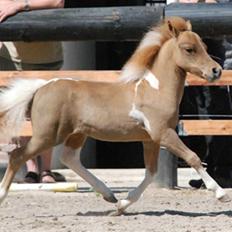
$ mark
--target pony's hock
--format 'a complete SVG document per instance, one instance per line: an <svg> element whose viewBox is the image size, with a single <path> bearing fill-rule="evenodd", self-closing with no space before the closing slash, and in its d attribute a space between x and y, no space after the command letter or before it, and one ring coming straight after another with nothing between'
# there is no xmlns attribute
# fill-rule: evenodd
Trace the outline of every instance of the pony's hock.
<svg viewBox="0 0 232 232"><path fill-rule="evenodd" d="M9 163L0 187L1 201L6 196L16 172L26 161L42 151L61 143L65 143L65 151L61 158L63 162L85 180L98 192L102 194L104 198L111 202L117 201L112 191L100 180L86 169L80 162L80 152L73 151L81 148L87 137L91 137L102 140L111 141L143 141L144 161L146 169L145 176L140 185L128 194L126 199L118 200L117 207L117 214L123 213L126 208L138 200L145 189L153 181L156 172L160 147L166 147L170 152L183 159L196 170L206 184L207 188L215 193L216 197L221 199L226 196L224 191L205 171L198 156L184 145L175 131L178 119L178 109L184 89L186 73L189 72L208 80L219 78L220 72L215 73L215 69L221 69L219 65L208 55L200 38L196 33L192 32L190 22L178 17L167 19L160 27L152 28L145 36L132 56L126 64L118 80L114 83L83 81L75 79L55 79L48 81L38 79L28 80L24 79L14 81L0 93L1 124L1 136L10 138L18 134L21 125L25 120L25 116L28 109L28 104L32 102L30 115L33 127L33 135L29 142L24 146L14 149L10 154ZM41 117L41 112L47 112L46 118Z"/></svg>

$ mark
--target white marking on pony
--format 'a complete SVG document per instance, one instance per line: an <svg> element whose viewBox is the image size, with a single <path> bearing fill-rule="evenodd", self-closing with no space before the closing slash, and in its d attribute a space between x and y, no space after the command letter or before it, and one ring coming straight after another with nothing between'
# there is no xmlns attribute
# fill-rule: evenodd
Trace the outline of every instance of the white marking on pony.
<svg viewBox="0 0 232 232"><path fill-rule="evenodd" d="M217 184L215 180L211 177L210 176L203 168L202 168L198 170L198 172L205 184L207 188L207 189L211 190L216 193L216 198L219 199L225 196L226 194L224 190Z"/></svg>
<svg viewBox="0 0 232 232"><path fill-rule="evenodd" d="M17 148L17 145L15 144L8 144L8 141L4 142L6 143L1 143L0 146L0 151L8 153L12 151Z"/></svg>
<svg viewBox="0 0 232 232"><path fill-rule="evenodd" d="M129 116L133 118L139 122L139 123L144 124L146 130L147 129L149 131L151 131L151 129L149 121L146 117L143 112L138 110L138 108L137 110L134 102L132 105L132 108L130 112L129 111Z"/></svg>
<svg viewBox="0 0 232 232"><path fill-rule="evenodd" d="M143 79L141 79L137 81L135 85L135 98L137 95L138 88L142 80Z"/></svg>
<svg viewBox="0 0 232 232"><path fill-rule="evenodd" d="M161 36L160 32L155 31L151 31L147 33L141 42L138 48L140 51L140 49L144 49L145 47L157 45L160 46L161 44Z"/></svg>
<svg viewBox="0 0 232 232"><path fill-rule="evenodd" d="M144 79L149 83L151 87L155 89L159 89L159 81L156 77L151 71L147 70L144 76Z"/></svg>
<svg viewBox="0 0 232 232"><path fill-rule="evenodd" d="M131 191L129 193L126 199L119 200L117 206L117 207L119 211L123 211L134 202L136 202L140 197L148 185L153 181L154 175L151 175L150 172L146 171L144 180L142 182L138 187Z"/></svg>
<svg viewBox="0 0 232 232"><path fill-rule="evenodd" d="M142 78L145 72L145 68L143 67L136 66L136 65L132 63L127 63L129 64L126 64L122 71L121 75L119 79L121 81L127 83L129 82L138 80Z"/></svg>
<svg viewBox="0 0 232 232"><path fill-rule="evenodd" d="M50 80L46 83L55 82L61 80L66 80L79 81L79 80L71 78L54 78Z"/></svg>

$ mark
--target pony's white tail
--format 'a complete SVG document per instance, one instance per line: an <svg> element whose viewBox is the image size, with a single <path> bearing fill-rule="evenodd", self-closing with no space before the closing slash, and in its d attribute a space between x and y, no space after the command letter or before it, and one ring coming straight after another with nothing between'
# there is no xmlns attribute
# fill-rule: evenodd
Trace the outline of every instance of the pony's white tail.
<svg viewBox="0 0 232 232"><path fill-rule="evenodd" d="M33 97L35 92L41 87L47 83L47 81L40 79L27 80L25 79L16 79L9 84L5 89L0 89L0 140L9 142L13 137L19 136L20 131L22 128L23 124L26 120L26 113L28 108L28 104L29 104Z"/></svg>

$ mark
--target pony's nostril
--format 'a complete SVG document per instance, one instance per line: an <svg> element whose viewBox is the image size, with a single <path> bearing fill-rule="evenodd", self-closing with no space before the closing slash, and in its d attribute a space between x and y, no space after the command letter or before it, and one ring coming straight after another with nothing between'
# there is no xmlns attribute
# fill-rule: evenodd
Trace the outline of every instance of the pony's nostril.
<svg viewBox="0 0 232 232"><path fill-rule="evenodd" d="M222 71L220 70L222 69L214 67L212 70L212 71L214 75L219 77L220 76Z"/></svg>
<svg viewBox="0 0 232 232"><path fill-rule="evenodd" d="M212 70L214 74L217 74L218 70L217 68L213 68Z"/></svg>

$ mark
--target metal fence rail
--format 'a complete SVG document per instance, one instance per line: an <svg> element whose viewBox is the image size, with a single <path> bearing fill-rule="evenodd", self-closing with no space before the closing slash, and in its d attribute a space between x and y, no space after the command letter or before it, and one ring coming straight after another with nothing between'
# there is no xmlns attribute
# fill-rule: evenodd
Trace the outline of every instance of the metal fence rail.
<svg viewBox="0 0 232 232"><path fill-rule="evenodd" d="M140 40L144 32L152 25L156 24L162 19L167 16L181 16L187 19L190 19L193 25L193 29L202 36L220 36L232 34L232 4L223 3L219 4L207 4L201 3L197 4L171 4L167 6L163 4L157 4L150 6L113 7L85 8L40 10L31 12L22 12L14 16L9 18L4 22L0 24L0 41L33 41L38 40L42 41L49 40L87 40L110 41Z"/></svg>

